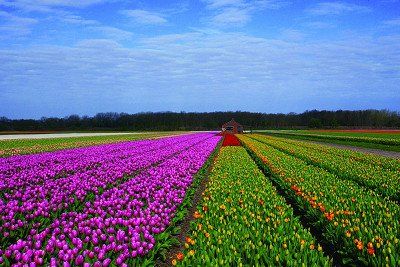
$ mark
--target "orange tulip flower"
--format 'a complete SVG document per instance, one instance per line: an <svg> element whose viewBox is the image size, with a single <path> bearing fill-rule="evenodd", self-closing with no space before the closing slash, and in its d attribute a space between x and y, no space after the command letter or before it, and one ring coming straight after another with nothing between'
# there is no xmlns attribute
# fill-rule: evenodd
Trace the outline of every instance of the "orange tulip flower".
<svg viewBox="0 0 400 267"><path fill-rule="evenodd" d="M177 255L177 259L180 261L182 261L184 258L184 254L181 252L180 251Z"/></svg>

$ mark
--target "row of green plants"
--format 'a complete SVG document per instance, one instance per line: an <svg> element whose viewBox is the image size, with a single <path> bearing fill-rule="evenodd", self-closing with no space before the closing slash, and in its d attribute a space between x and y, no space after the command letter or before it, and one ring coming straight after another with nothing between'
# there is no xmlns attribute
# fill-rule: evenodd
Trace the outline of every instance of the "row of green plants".
<svg viewBox="0 0 400 267"><path fill-rule="evenodd" d="M325 256L322 248L307 229L303 228L298 218L293 215L293 210L277 192L269 180L262 173L243 147L229 147L222 147L209 178L207 189L203 193L203 198L195 213L191 225L191 231L184 245L185 249L172 260L172 265L197 266L300 266L329 266L333 263L329 257Z"/></svg>
<svg viewBox="0 0 400 267"><path fill-rule="evenodd" d="M384 145L399 146L400 144L400 139L394 138L384 138L364 136L356 136L340 135L318 134L311 133L295 132L286 131L278 130L269 130L264 132L271 134L276 134L284 136L292 136L307 137L311 137L317 139L325 140L342 141L355 142L372 143Z"/></svg>
<svg viewBox="0 0 400 267"><path fill-rule="evenodd" d="M372 161L360 160L360 155L352 156L352 151L340 152L336 149L320 145L312 145L305 142L294 141L285 139L262 135L253 135L250 137L284 152L299 158L311 164L325 169L335 174L342 179L352 180L363 186L375 190L382 195L398 201L400 200L400 161L393 160L382 157L376 157L376 164ZM390 165L391 169L383 167L384 162L388 162L385 166ZM351 155L347 157L344 153Z"/></svg>
<svg viewBox="0 0 400 267"><path fill-rule="evenodd" d="M383 198L375 192L363 187L352 181L342 179L324 169L311 165L304 161L251 138L244 136L239 136L241 141L264 171L271 173L271 178L284 193L286 198L290 199L302 213L303 218L309 221L312 226L321 231L323 240L331 245L342 264L349 264L375 266L400 266L400 245L399 241L400 235L400 206L395 202Z"/></svg>

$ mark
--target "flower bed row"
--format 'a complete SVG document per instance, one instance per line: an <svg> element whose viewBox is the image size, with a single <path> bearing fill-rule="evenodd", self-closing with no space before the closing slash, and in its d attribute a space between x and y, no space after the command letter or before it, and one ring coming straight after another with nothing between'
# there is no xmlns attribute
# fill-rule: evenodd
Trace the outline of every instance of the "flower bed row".
<svg viewBox="0 0 400 267"><path fill-rule="evenodd" d="M80 147L85 147L109 143L115 143L123 141L129 141L141 139L158 137L168 135L172 133L166 132L161 132L157 133L144 133L136 134L118 135L96 136L74 137L61 138L31 139L0 140L0 158L5 157L51 151Z"/></svg>
<svg viewBox="0 0 400 267"><path fill-rule="evenodd" d="M357 160L351 157L346 157L336 153L332 153L323 146L320 146L321 149L316 149L303 146L303 142L292 142L285 139L271 137L258 135L250 136L255 139L296 157L306 161L311 164L321 167L337 175L339 178L352 180L362 185L375 190L382 195L389 197L400 202L400 161L397 165L397 171L387 169L377 164L374 164ZM383 162L385 159L381 159Z"/></svg>
<svg viewBox="0 0 400 267"><path fill-rule="evenodd" d="M321 229L325 241L330 243L346 265L350 263L372 266L400 266L400 246L399 242L400 236L400 207L394 202L383 198L373 191L362 187L352 181L340 179L335 175L315 166L312 166L301 160L248 137L240 136L241 140L261 166L271 173L274 180L285 193L304 213L304 217L308 219L317 229Z"/></svg>
<svg viewBox="0 0 400 267"><path fill-rule="evenodd" d="M241 146L240 142L235 135L227 133L224 133L223 135L224 137L222 145L223 147L226 146Z"/></svg>
<svg viewBox="0 0 400 267"><path fill-rule="evenodd" d="M138 141L122 142L114 144L108 144L82 148L78 148L30 155L16 156L5 158L0 158L0 188L1 192L11 189L16 188L20 189L28 185L37 185L49 179L53 179L62 178L75 173L93 169L104 163L109 161L128 158L139 149L144 151L155 150L163 147L165 142L167 144L181 140L187 140L188 136L182 136L181 139L178 137L164 138L160 140L142 140Z"/></svg>
<svg viewBox="0 0 400 267"><path fill-rule="evenodd" d="M38 185L48 180L62 178L75 173L92 169L99 166L99 163L115 160L123 159L134 155L136 149L140 149L144 151L157 149L163 146L162 142L151 140L143 140L145 141L124 142L116 144L112 144L65 150L54 152L23 156L16 156L3 159L0 159L0 177L2 178L0 183L2 191L14 188L20 188L31 184ZM168 141L167 137L162 141Z"/></svg>
<svg viewBox="0 0 400 267"><path fill-rule="evenodd" d="M301 226L300 222L293 214L292 210L278 194L266 177L261 172L243 147L222 147L209 178L209 183L204 193L201 205L195 213L191 228L191 235L186 238L185 249L184 253L179 253L172 263L188 266L276 266L280 265L289 266L307 265L328 266L332 263L323 253L321 248L309 232Z"/></svg>
<svg viewBox="0 0 400 267"><path fill-rule="evenodd" d="M276 134L282 136L293 136L308 137L312 137L316 139L327 140L347 141L354 142L360 142L380 144L384 145L399 146L400 144L400 139L388 138L369 137L365 136L345 136L337 135L319 134L305 133L297 132L283 131L270 130L264 132L271 134Z"/></svg>
<svg viewBox="0 0 400 267"><path fill-rule="evenodd" d="M143 262L143 256L154 248L156 235L163 232L170 223L178 207L184 198L186 190L191 184L194 175L201 167L215 147L221 137L211 137L198 144L169 159L157 166L151 168L115 188L111 188L96 196L94 202L86 202L83 212L65 212L48 227L39 233L30 233L24 240L20 240L4 251L3 259L8 264L19 266L23 264L49 262L51 266L57 266L63 264L65 266L89 263L95 266L107 266L111 265L130 266Z"/></svg>
<svg viewBox="0 0 400 267"><path fill-rule="evenodd" d="M212 136L209 134L199 134L197 135L181 136L162 140L152 141L151 143L145 142L148 146L144 146L133 148L131 143L127 143L125 147L121 148L115 150L107 156L103 157L99 156L100 159L107 159L96 168L79 172L67 177L56 179L46 179L43 183L13 190L3 195L3 199L0 203L0 223L1 243L0 248L4 248L12 242L28 235L29 232L41 230L48 225L64 211L79 211L83 209L83 202L93 200L95 196L106 189L114 186L133 176L145 168L158 163L171 156L187 148ZM153 148L158 148L156 154Z"/></svg>
<svg viewBox="0 0 400 267"><path fill-rule="evenodd" d="M285 138L273 138L276 140L283 141L286 143L303 147L304 148L315 150L332 155L335 155L339 157L349 158L357 162L361 162L382 167L382 168L394 171L400 171L400 160L382 156L372 154L368 154L359 152L353 150L337 148L330 146L320 144L316 144L311 142L297 140ZM253 135L258 139L260 137L268 137L264 135L258 135Z"/></svg>

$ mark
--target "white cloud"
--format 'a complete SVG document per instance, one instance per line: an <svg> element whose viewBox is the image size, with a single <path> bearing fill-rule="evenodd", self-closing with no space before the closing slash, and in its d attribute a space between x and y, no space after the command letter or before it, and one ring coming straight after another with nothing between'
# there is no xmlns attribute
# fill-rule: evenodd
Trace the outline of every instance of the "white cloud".
<svg viewBox="0 0 400 267"><path fill-rule="evenodd" d="M3 20L3 21L0 25L0 40L5 39L18 37L22 37L30 34L32 26L33 26L38 23L38 20L33 18L27 17L23 17L17 16L7 12L3 11L0 10L0 21Z"/></svg>
<svg viewBox="0 0 400 267"><path fill-rule="evenodd" d="M33 0L27 1L26 0L23 2L30 2L34 4L48 6L59 6L78 7L84 7L92 5L106 2L110 2L111 1L103 0L78 0L80 1L72 0L39 0L31 1ZM18 0L21 1L22 3L22 0Z"/></svg>
<svg viewBox="0 0 400 267"><path fill-rule="evenodd" d="M236 7L245 5L243 0L203 0L205 1L202 1L206 3L208 8L213 9L215 9L228 6L234 6Z"/></svg>
<svg viewBox="0 0 400 267"><path fill-rule="evenodd" d="M315 29L319 29L317 30L324 29L328 29L335 28L336 26L335 24L328 22L317 21L313 21L313 22L304 23L303 25L310 28Z"/></svg>
<svg viewBox="0 0 400 267"><path fill-rule="evenodd" d="M298 30L292 29L284 29L281 33L283 39L287 40L296 41L300 41L304 39L305 35L304 33Z"/></svg>
<svg viewBox="0 0 400 267"><path fill-rule="evenodd" d="M323 3L319 3L314 7L307 10L308 13L314 15L341 15L347 13L358 12L356 13L370 12L371 10L370 8L365 6L353 4L342 2L321 2Z"/></svg>
<svg viewBox="0 0 400 267"><path fill-rule="evenodd" d="M125 10L121 11L121 13L132 19L137 23L143 24L147 24L158 25L167 23L167 20L160 14L143 10L136 9L134 10Z"/></svg>
<svg viewBox="0 0 400 267"><path fill-rule="evenodd" d="M7 12L3 11L0 10L0 17L4 18L7 22L10 22L18 24L29 25L36 24L38 21L36 19L27 17L20 17Z"/></svg>
<svg viewBox="0 0 400 267"><path fill-rule="evenodd" d="M51 12L57 10L54 8L65 7L80 8L84 8L92 5L115 1L117 0L1 0L0 5L11 7L19 9L30 12L30 11L45 12Z"/></svg>
<svg viewBox="0 0 400 267"><path fill-rule="evenodd" d="M105 26L91 26L87 28L87 29L100 33L109 38L116 39L114 40L119 40L130 39L133 35L133 33L128 31L123 30L115 27Z"/></svg>
<svg viewBox="0 0 400 267"><path fill-rule="evenodd" d="M121 48L121 45L117 42L113 40L107 39L88 39L80 41L76 44L76 47L84 47L92 49L95 48L99 48L112 49Z"/></svg>
<svg viewBox="0 0 400 267"><path fill-rule="evenodd" d="M292 2L288 1L280 0L252 0L248 1L242 0L201 0L207 5L205 6L209 9L219 9L229 7L235 7L240 8L238 7L247 8L254 8L265 9L263 8L275 9L283 7L288 5Z"/></svg>
<svg viewBox="0 0 400 267"><path fill-rule="evenodd" d="M206 4L206 8L210 10L213 13L207 17L207 21L212 24L216 26L242 26L249 22L253 14L260 11L267 9L278 9L283 7L291 3L287 1L281 1L277 0L273 1L263 0L253 0L249 1L239 0L203 0Z"/></svg>
<svg viewBox="0 0 400 267"><path fill-rule="evenodd" d="M95 20L91 20L85 19L80 16L71 14L66 14L65 16L61 16L60 19L62 21L66 23L67 23L84 26L87 25L96 25L100 24L99 22Z"/></svg>
<svg viewBox="0 0 400 267"><path fill-rule="evenodd" d="M72 113L76 108L85 113L107 110L126 111L131 112L149 110L193 110L199 107L205 110L224 109L265 110L266 104L271 110L290 111L298 111L295 105L314 102L313 108L325 107L320 102L333 103L339 99L348 104L348 98L368 100L385 98L393 104L398 97L398 86L400 79L400 36L388 36L384 38L360 37L349 37L341 41L297 42L291 40L259 38L239 33L230 33L206 34L199 32L191 32L143 39L135 48L125 48L112 40L85 40L72 47L51 46L19 49L0 49L0 107L7 101L14 103L23 96L44 95L29 100L29 105L52 106L62 100L61 106L70 107L66 113ZM17 103L12 106L30 112L29 108ZM284 98L286 110L281 109Z"/></svg>
<svg viewBox="0 0 400 267"><path fill-rule="evenodd" d="M385 26L386 25L393 26L400 26L400 18L397 18L393 19L384 21Z"/></svg>
<svg viewBox="0 0 400 267"><path fill-rule="evenodd" d="M211 22L214 24L222 26L235 24L236 25L243 25L250 21L251 17L249 10L245 9L237 8L232 8L227 8L222 11L211 18Z"/></svg>

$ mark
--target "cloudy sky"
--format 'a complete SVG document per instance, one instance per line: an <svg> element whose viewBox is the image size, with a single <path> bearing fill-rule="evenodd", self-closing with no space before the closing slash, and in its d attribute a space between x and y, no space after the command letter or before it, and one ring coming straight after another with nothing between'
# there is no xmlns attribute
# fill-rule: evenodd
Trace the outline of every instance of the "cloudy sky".
<svg viewBox="0 0 400 267"><path fill-rule="evenodd" d="M178 1L162 0L0 0L0 115L12 118L35 118L75 114L92 115L98 112L189 111L241 110L267 112L301 112L307 109L363 109L370 108L400 110L400 0L363 1L197 0Z"/></svg>

